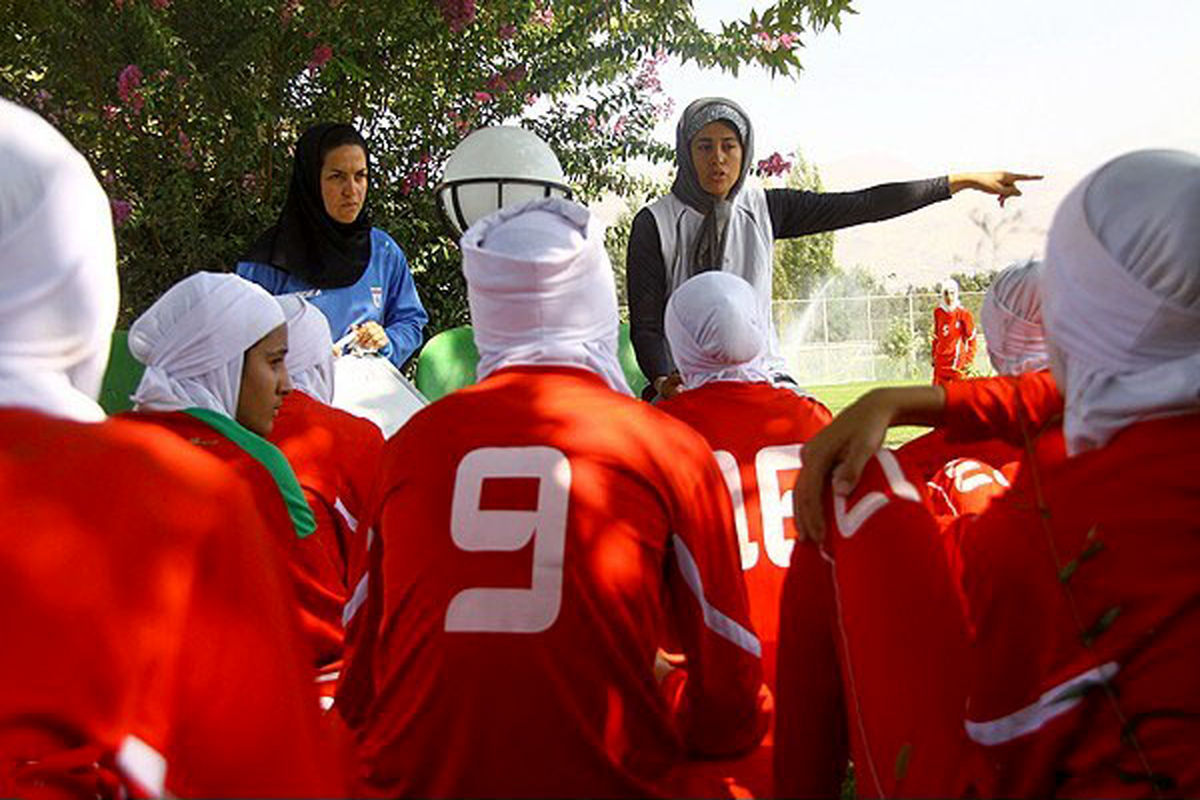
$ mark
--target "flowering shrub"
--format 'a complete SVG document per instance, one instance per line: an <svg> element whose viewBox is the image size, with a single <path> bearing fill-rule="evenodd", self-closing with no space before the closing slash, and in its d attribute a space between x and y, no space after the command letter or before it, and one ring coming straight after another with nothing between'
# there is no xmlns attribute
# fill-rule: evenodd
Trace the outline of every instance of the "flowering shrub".
<svg viewBox="0 0 1200 800"><path fill-rule="evenodd" d="M457 250L443 234L431 193L449 153L467 132L482 125L522 123L550 143L583 201L608 191L630 196L637 182L625 171L632 160L669 161L672 149L651 139L656 122L673 114L675 98L664 97L657 70L669 57L735 72L743 63L759 64L775 75L799 70L797 32L837 25L850 0L784 0L711 33L698 26L689 0L357 0L39 0L7 4L0 25L0 94L39 110L87 155L109 194L117 231L123 292L122 324L126 324L174 282L195 271L228 269L277 214L286 192L293 143L306 126L320 120L352 120L371 143L370 209L375 224L391 233L410 257L418 287L432 317L429 334L464 321L467 309Z"/></svg>

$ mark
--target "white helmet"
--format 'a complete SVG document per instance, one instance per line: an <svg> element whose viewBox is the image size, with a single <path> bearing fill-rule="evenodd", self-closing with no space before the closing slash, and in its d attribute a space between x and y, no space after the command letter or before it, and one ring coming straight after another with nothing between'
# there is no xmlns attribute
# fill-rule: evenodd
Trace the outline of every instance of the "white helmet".
<svg viewBox="0 0 1200 800"><path fill-rule="evenodd" d="M531 131L516 126L496 126L478 129L466 137L453 151L446 163L442 182L434 189L439 209L456 240L471 224L502 208L515 206L544 197L573 197L558 159L548 145Z"/></svg>

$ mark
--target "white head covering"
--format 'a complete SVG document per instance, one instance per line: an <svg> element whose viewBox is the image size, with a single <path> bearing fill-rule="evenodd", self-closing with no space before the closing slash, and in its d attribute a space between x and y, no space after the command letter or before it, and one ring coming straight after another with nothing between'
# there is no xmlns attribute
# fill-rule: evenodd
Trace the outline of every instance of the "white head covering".
<svg viewBox="0 0 1200 800"><path fill-rule="evenodd" d="M1042 305L1040 283L1042 267L1040 261L1032 260L1022 264L1011 265L996 275L985 296L980 313L980 322L986 341L988 354L995 369L1000 375L1013 375L1045 369L1050 364L1042 322Z"/></svg>
<svg viewBox="0 0 1200 800"><path fill-rule="evenodd" d="M105 415L96 402L104 374L119 301L115 244L108 201L83 156L46 122L32 112L0 98L0 406L21 406L81 421L100 421Z"/></svg>
<svg viewBox="0 0 1200 800"><path fill-rule="evenodd" d="M1043 279L1043 310L1053 369L1066 398L1064 429L1070 454L1105 445L1118 431L1139 420L1200 411L1200 156L1179 151L1147 150L1130 153L1113 160L1083 180L1058 207L1049 234Z"/></svg>
<svg viewBox="0 0 1200 800"><path fill-rule="evenodd" d="M560 365L582 367L600 375L613 390L630 394L618 357L618 313L613 274L604 246L604 227L581 205L551 197L497 212L475 223L463 236L461 245L475 340L480 357L476 371L480 380L502 367L517 365Z"/></svg>
<svg viewBox="0 0 1200 800"><path fill-rule="evenodd" d="M766 365L768 333L755 290L747 281L731 273L708 271L690 278L671 294L666 307L664 322L666 336L686 389L693 389L713 381L769 382L771 377Z"/></svg>
<svg viewBox="0 0 1200 800"><path fill-rule="evenodd" d="M198 407L236 417L245 351L285 321L283 312L275 299L262 288L233 274L201 272L190 276L173 286L133 323L129 333L129 351L147 367L132 400L140 410L169 411Z"/></svg>
<svg viewBox="0 0 1200 800"><path fill-rule="evenodd" d="M284 313L288 327L288 350L285 362L293 387L326 404L332 404L334 392L334 365L332 338L327 318L321 311L298 295L289 294L275 297Z"/></svg>
<svg viewBox="0 0 1200 800"><path fill-rule="evenodd" d="M948 278L939 283L939 306L945 311L950 312L960 307L959 296L959 287L956 281L952 278ZM944 295L945 291L951 294L950 302L947 304Z"/></svg>

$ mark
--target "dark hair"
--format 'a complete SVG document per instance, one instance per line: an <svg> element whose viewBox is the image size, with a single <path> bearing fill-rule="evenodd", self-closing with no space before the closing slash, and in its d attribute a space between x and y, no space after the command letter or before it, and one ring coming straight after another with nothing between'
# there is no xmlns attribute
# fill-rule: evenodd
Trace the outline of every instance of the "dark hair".
<svg viewBox="0 0 1200 800"><path fill-rule="evenodd" d="M327 154L333 150L346 145L355 145L361 148L369 161L369 151L364 137L352 126L345 124L339 124L332 127L321 136L318 154L320 164L322 168Z"/></svg>

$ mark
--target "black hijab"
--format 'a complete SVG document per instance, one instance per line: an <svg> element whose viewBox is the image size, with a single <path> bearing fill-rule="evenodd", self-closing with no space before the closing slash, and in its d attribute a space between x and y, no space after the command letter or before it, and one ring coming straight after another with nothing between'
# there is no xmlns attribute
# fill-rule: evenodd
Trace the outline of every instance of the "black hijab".
<svg viewBox="0 0 1200 800"><path fill-rule="evenodd" d="M370 232L371 225L366 202L353 223L344 224L332 219L325 210L320 183L324 157L330 151L342 145L358 145L370 159L366 141L351 125L339 123L321 123L307 129L296 144L293 169L285 204L276 224L261 234L242 260L269 264L302 280L316 288L338 288L355 284L363 275L371 256Z"/></svg>
<svg viewBox="0 0 1200 800"><path fill-rule="evenodd" d="M731 100L720 98L701 98L692 102L684 111L677 125L676 138L677 171L671 191L677 198L704 216L696 241L692 243L693 251L691 265L695 273L722 268L726 237L735 197L743 185L753 156L753 130L748 117L742 108ZM725 199L718 199L704 190L700 183L690 150L691 141L702 127L713 121L724 121L737 133L743 153L739 176Z"/></svg>

